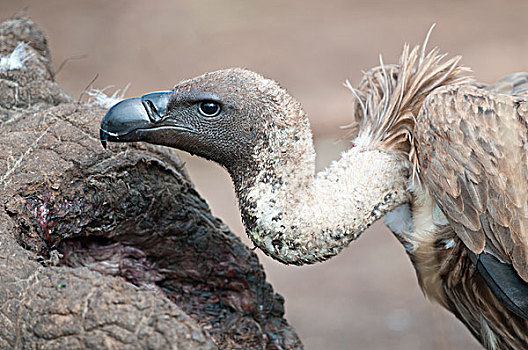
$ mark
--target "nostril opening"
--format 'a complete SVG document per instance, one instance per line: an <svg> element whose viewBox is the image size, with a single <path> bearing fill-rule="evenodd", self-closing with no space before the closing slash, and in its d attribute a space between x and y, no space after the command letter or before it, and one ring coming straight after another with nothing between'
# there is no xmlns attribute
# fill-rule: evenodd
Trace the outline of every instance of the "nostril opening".
<svg viewBox="0 0 528 350"><path fill-rule="evenodd" d="M155 122L160 120L161 118L157 109L155 105L151 100L146 99L142 101L142 103L144 107L151 122Z"/></svg>
<svg viewBox="0 0 528 350"><path fill-rule="evenodd" d="M150 100L146 100L146 102L152 110L156 113L157 113L157 111L156 107L152 101Z"/></svg>

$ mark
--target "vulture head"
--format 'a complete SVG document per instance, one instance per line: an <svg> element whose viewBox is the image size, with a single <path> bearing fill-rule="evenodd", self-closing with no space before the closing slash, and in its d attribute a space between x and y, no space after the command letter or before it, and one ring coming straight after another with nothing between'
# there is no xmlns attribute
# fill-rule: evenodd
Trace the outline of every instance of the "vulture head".
<svg viewBox="0 0 528 350"><path fill-rule="evenodd" d="M274 81L267 79L256 73L244 69L234 68L209 73L180 83L171 90L151 93L122 101L110 109L102 121L100 135L103 145L108 141L123 142L142 141L176 148L221 164L229 171L235 182L243 181L258 170L258 162L268 153L291 149L294 143L305 143L307 148L311 148L311 135L308 122L299 103L289 95ZM270 149L270 142L275 144Z"/></svg>

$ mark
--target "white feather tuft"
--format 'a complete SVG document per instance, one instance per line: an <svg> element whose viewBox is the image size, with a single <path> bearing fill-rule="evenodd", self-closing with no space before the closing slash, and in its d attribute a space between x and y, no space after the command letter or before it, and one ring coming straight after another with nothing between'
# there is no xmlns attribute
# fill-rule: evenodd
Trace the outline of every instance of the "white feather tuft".
<svg viewBox="0 0 528 350"><path fill-rule="evenodd" d="M7 71L20 69L24 68L24 63L30 59L34 56L34 52L28 52L26 49L28 44L24 42L19 42L13 52L7 55L0 55L0 72L4 72Z"/></svg>
<svg viewBox="0 0 528 350"><path fill-rule="evenodd" d="M111 107L119 102L124 99L125 94L130 85L130 83L125 86L125 89L117 89L111 96L107 95L104 91L114 86L108 86L102 89L98 89L92 88L86 92L90 97L88 103L94 105L107 109Z"/></svg>

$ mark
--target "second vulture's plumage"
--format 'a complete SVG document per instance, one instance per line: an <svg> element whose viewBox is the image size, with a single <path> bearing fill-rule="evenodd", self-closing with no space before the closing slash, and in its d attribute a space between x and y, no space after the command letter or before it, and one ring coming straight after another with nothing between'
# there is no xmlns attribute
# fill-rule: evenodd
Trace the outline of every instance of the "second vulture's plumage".
<svg viewBox="0 0 528 350"><path fill-rule="evenodd" d="M143 141L175 147L220 163L228 170L233 180L247 232L255 244L273 258L289 264L315 263L335 255L378 219L385 216L387 224L405 248L415 267L419 282L426 295L454 313L488 349L518 349L527 347L528 313L528 181L527 162L528 74L511 75L493 85L479 84L468 78L457 57L445 61L436 49L428 53L418 47L411 50L405 46L399 65L382 65L367 72L357 90L351 89L357 99L353 112L358 124L353 147L324 171L315 174L312 136L308 121L299 103L275 82L250 71L236 68L214 72L179 83L173 90L124 101L110 109L101 125L101 141Z"/></svg>

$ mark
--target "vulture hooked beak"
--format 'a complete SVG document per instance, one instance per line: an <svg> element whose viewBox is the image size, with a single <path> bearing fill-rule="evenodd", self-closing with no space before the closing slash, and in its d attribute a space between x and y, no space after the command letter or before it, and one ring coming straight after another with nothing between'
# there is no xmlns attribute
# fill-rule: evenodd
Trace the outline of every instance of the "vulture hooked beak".
<svg viewBox="0 0 528 350"><path fill-rule="evenodd" d="M101 123L100 130L100 140L105 150L107 141L120 142L143 141L148 141L150 132L156 130L161 130L164 128L178 128L174 123L166 118L166 112L169 101L173 95L173 91L162 91L147 94L140 97L129 98L119 102L108 110Z"/></svg>

